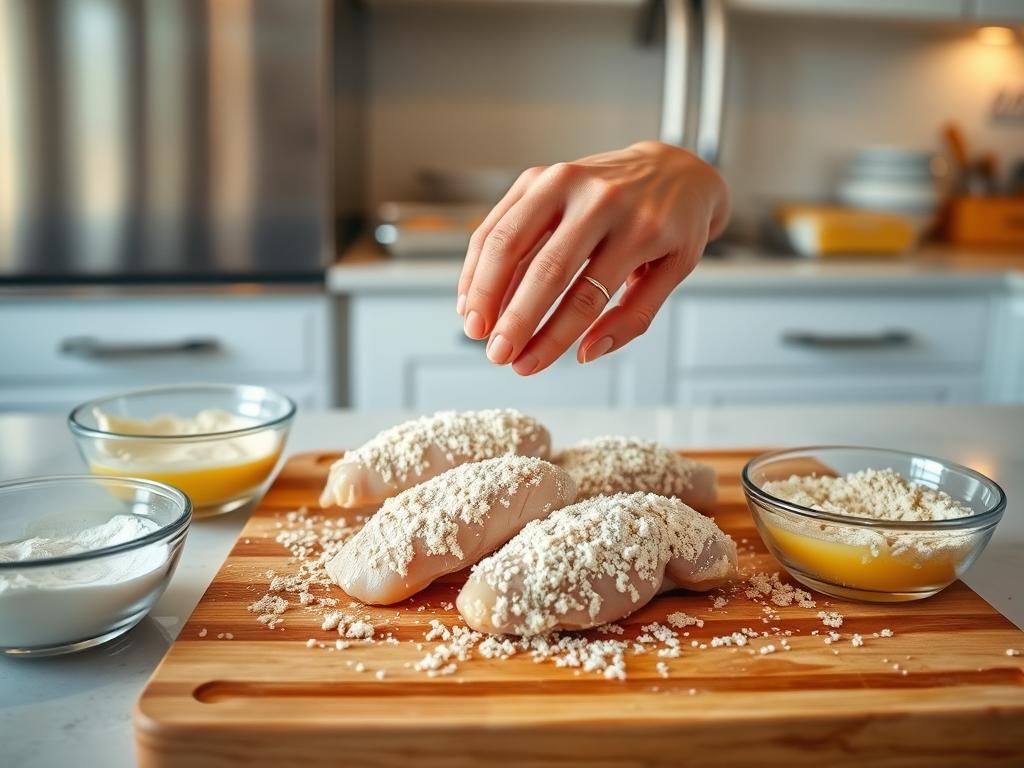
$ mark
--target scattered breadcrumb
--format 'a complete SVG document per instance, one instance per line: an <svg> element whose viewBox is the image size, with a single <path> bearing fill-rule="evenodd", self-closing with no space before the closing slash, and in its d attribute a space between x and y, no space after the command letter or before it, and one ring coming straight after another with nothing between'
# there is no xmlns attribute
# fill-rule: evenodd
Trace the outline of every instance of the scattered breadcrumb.
<svg viewBox="0 0 1024 768"><path fill-rule="evenodd" d="M833 611L828 612L824 611L819 611L817 615L821 620L824 625L829 627L838 628L842 626L844 622L844 617L837 612Z"/></svg>
<svg viewBox="0 0 1024 768"><path fill-rule="evenodd" d="M345 638L360 639L368 639L373 637L375 632L374 626L362 620L357 620L349 624L344 634Z"/></svg>
<svg viewBox="0 0 1024 768"><path fill-rule="evenodd" d="M750 600L766 596L775 606L786 607L794 604L804 608L815 608L816 604L811 593L787 583L781 581L779 573L776 572L770 575L763 573L756 573L750 576L745 594Z"/></svg>
<svg viewBox="0 0 1024 768"><path fill-rule="evenodd" d="M1022 656L1022 651L1018 649L1008 648L1005 652L1007 656L1012 657Z"/></svg>
<svg viewBox="0 0 1024 768"><path fill-rule="evenodd" d="M702 619L690 616L684 612L675 612L668 615L666 619L669 624L673 627L681 629L690 626L694 626L701 628L705 625Z"/></svg>
<svg viewBox="0 0 1024 768"><path fill-rule="evenodd" d="M247 607L250 612L259 614L256 621L265 625L270 629L273 629L283 620L279 617L288 609L288 601L280 596L267 593Z"/></svg>
<svg viewBox="0 0 1024 768"><path fill-rule="evenodd" d="M198 637L202 638L207 636L208 632L207 628L203 627L198 633Z"/></svg>
<svg viewBox="0 0 1024 768"><path fill-rule="evenodd" d="M431 619L430 622L431 629L424 634L425 640L430 641L435 640L439 638L446 641L451 639L451 633L443 623L436 619Z"/></svg>

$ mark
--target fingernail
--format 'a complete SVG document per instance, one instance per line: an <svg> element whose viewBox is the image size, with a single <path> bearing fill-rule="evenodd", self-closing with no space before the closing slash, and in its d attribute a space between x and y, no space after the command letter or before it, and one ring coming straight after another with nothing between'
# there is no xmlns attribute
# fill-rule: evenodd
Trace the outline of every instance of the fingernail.
<svg viewBox="0 0 1024 768"><path fill-rule="evenodd" d="M464 327L464 331L466 335L473 339L482 339L486 334L486 329L484 319L477 311L474 310L469 312L465 319Z"/></svg>
<svg viewBox="0 0 1024 768"><path fill-rule="evenodd" d="M610 350L614 342L611 336L606 336L593 343L584 350L583 357L583 362L586 363L592 362L605 354Z"/></svg>
<svg viewBox="0 0 1024 768"><path fill-rule="evenodd" d="M459 294L457 300L457 312L461 317L465 311L466 298L466 294Z"/></svg>
<svg viewBox="0 0 1024 768"><path fill-rule="evenodd" d="M533 373L538 368L539 362L537 358L533 355L528 353L519 357L513 364L513 369L517 374L525 376Z"/></svg>
<svg viewBox="0 0 1024 768"><path fill-rule="evenodd" d="M503 365L510 361L513 351L513 346L504 336L499 334L492 338L487 348L487 355L491 362L499 365Z"/></svg>

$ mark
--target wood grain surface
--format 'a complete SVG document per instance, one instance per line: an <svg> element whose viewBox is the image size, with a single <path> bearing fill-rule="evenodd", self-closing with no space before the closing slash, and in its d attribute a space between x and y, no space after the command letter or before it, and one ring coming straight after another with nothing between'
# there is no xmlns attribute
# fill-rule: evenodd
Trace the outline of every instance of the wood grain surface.
<svg viewBox="0 0 1024 768"><path fill-rule="evenodd" d="M1024 765L1024 657L1007 656L1007 648L1024 649L1024 634L959 581L933 599L903 604L849 603L815 594L819 607L844 614L843 640L830 646L812 630L826 631L812 609L785 606L771 625L794 631L790 651L751 655L748 648L685 649L678 659L627 655L628 679L621 681L532 661L527 653L507 660L471 658L452 675L432 678L403 665L422 659L425 625L434 617L449 626L461 623L455 609L441 607L454 600L465 574L454 574L400 605L366 609L402 643L358 644L339 652L305 647L308 638L333 642L338 634L320 630L320 616L294 605L276 630L258 624L246 607L265 592L267 569L289 572L288 552L274 540L284 514L303 505L313 508L334 455L308 454L292 457L245 527L228 558L142 694L135 715L139 761L144 766L415 766L455 768L491 764L542 766L789 766ZM686 628L700 642L747 627L762 628L762 606L740 595L716 611L707 596L678 592L664 594L623 622L627 638L637 636L641 626L680 610L705 620L703 628ZM687 453L716 467L722 491L713 517L744 546L741 566L769 572L780 569L761 544L739 487L739 471L754 451ZM852 632L865 636L862 648L850 645ZM884 627L896 633L891 639L872 636ZM668 678L658 675L658 661L668 663Z"/></svg>

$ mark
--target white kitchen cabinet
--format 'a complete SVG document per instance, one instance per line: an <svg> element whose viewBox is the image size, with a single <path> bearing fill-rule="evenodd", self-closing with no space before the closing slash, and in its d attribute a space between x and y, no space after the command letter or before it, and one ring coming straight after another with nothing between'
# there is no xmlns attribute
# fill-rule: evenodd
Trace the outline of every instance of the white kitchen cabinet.
<svg viewBox="0 0 1024 768"><path fill-rule="evenodd" d="M877 376L866 375L830 377L809 377L786 375L769 376L752 373L741 376L712 376L690 373L676 377L673 392L675 404L689 406L790 405L809 404L905 403L979 402L984 398L984 378L978 375L962 374L936 374L922 375L904 374Z"/></svg>
<svg viewBox="0 0 1024 768"><path fill-rule="evenodd" d="M442 263L407 264L383 260L336 267L328 273L328 288L339 296L348 343L343 374L348 396L344 402L355 407L429 409L497 406L532 407L646 405L692 405L902 402L1024 402L1024 278L1013 273L971 273L870 264L816 264L801 262L703 263L670 298L645 336L595 363L579 366L572 351L541 375L524 378L486 361L482 344L465 339L453 299L458 267Z"/></svg>
<svg viewBox="0 0 1024 768"><path fill-rule="evenodd" d="M483 343L466 339L449 291L410 295L374 292L354 295L345 301L350 332L349 374L351 406L358 408L404 408L418 410L495 407L595 407L638 406L664 403L668 396L666 359L668 324L656 322L646 334L621 351L585 365L578 364L572 351L548 369L531 377L520 377L508 366L498 367L486 360Z"/></svg>
<svg viewBox="0 0 1024 768"><path fill-rule="evenodd" d="M902 295L887 297L864 295L789 298L776 295L763 297L712 296L679 300L674 306L676 365L681 371L753 371L802 374L947 370L976 370L984 364L989 327L990 301L987 297L926 296Z"/></svg>
<svg viewBox="0 0 1024 768"><path fill-rule="evenodd" d="M183 382L222 382L263 384L280 390L307 408L334 405L334 340L330 300L319 292L278 294L229 292L219 293L12 295L0 298L0 386L0 410L66 410L81 401L120 390Z"/></svg>
<svg viewBox="0 0 1024 768"><path fill-rule="evenodd" d="M1024 22L1024 0L966 0L967 6L967 15L969 19L979 22L994 23L1005 23Z"/></svg>
<svg viewBox="0 0 1024 768"><path fill-rule="evenodd" d="M965 15L969 0L728 0L730 9L771 13L796 13L806 15L821 15L873 18L959 20Z"/></svg>
<svg viewBox="0 0 1024 768"><path fill-rule="evenodd" d="M1024 402L1024 279L1021 279L1019 290L1006 296L999 304L999 327L992 344L993 365L989 391L990 399L996 402Z"/></svg>
<svg viewBox="0 0 1024 768"><path fill-rule="evenodd" d="M830 296L797 296L782 294L759 296L712 295L683 298L673 304L674 347L672 392L676 405L725 405L771 403L935 402L984 400L992 325L991 298L984 295L912 294L850 294Z"/></svg>

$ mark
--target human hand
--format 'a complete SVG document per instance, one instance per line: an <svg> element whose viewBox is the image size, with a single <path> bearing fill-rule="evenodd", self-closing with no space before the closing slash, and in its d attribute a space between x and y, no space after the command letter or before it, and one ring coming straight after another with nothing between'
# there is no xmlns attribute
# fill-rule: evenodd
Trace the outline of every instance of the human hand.
<svg viewBox="0 0 1024 768"><path fill-rule="evenodd" d="M464 318L465 333L474 340L489 337L486 356L496 364L509 364L521 376L543 371L583 335L577 351L578 362L586 363L617 349L645 332L668 295L694 268L708 241L723 231L728 215L728 195L724 182L713 168L685 150L658 142L641 142L625 149L525 171L472 235L458 287L458 311ZM626 286L616 305L604 312L608 299L599 286L584 278L584 274L606 288L610 295ZM563 297L541 328L537 328L564 292Z"/></svg>

